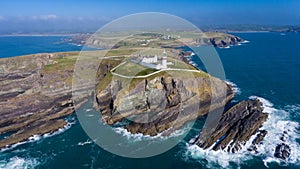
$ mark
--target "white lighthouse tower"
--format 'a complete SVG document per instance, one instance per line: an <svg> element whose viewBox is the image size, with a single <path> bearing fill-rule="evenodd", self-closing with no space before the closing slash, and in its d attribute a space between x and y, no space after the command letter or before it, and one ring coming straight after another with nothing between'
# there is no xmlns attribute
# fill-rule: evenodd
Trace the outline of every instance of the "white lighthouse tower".
<svg viewBox="0 0 300 169"><path fill-rule="evenodd" d="M163 68L167 68L167 54L165 50L162 52L162 63L161 67Z"/></svg>

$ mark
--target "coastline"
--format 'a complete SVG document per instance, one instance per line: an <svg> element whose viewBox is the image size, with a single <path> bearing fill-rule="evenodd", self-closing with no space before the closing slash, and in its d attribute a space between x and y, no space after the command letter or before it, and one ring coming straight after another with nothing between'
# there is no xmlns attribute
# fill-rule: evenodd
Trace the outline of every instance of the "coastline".
<svg viewBox="0 0 300 169"><path fill-rule="evenodd" d="M256 89L252 86L243 84L245 82L250 83L247 80L238 78L239 74L234 73L236 69L230 69L226 68L227 72L231 74L229 78L232 82L236 83L238 88L243 91L240 95L235 92L238 97L233 99L233 103L237 102L237 98L247 97L251 95L255 95L264 98L267 102L263 101L266 106L267 104L266 111L270 112L270 117L264 126L269 132L264 142L259 147L259 153L245 153L243 152L234 154L221 151L215 152L211 150L201 149L192 149L197 146L186 143L180 144L174 151L170 151L168 154L173 157L174 154L179 154L179 158L169 158L165 160L173 164L186 166L188 168L192 168L195 166L204 166L217 167L215 166L226 168L237 165L243 167L253 162L260 168L270 168L275 166L279 168L291 167L295 167L299 166L299 134L297 128L299 128L298 117L294 117L299 111L299 105L286 99L278 98L278 94L283 94L276 90L277 96L275 93L269 94L268 89L272 88L276 88L276 85L264 87L262 86L263 90ZM41 138L42 140L30 142L2 152L2 164L15 163L14 159L11 159L11 153L15 153L13 158L18 158L28 160L36 159L40 163L38 167L45 167L50 165L42 163L45 159L32 152L49 149L48 153L56 152L53 147L58 147L54 142L58 140L60 145L65 144L65 147L60 146L62 155L66 158L71 158L68 150L71 145L73 148L74 152L79 152L89 154L91 149L95 148L94 143L81 145L83 143L87 140L84 133L82 133L78 123L72 127L72 129L51 138ZM287 144L291 146L291 157L286 162L274 157L274 148L280 140L281 135L285 130L289 130L288 134L283 135L288 139ZM242 48L236 47L233 56L229 55L229 50L221 50L225 66L229 64L233 66L239 64L243 65L245 58L248 63L249 59L238 53ZM256 39L251 36L245 36L252 42L256 42L249 45L245 45L245 48L257 45L260 40L259 38ZM99 151L105 156L111 157L113 160L118 161L118 157L113 156L99 148ZM75 163L72 163L74 167L88 163L90 159ZM260 62L255 62L259 67L261 62L266 62L256 54L254 58ZM72 136L83 138L72 142L65 138L72 138ZM52 157L51 162L56 163L63 162L58 158ZM106 166L106 164L102 165L103 160L99 158L97 166ZM261 86L260 76L264 76L264 74L259 76L255 76L258 80L257 84ZM129 133L126 132L124 137L135 137ZM275 33L272 37L278 37L278 41L285 38L279 38ZM237 63L232 63L232 59L237 59ZM245 71L250 72L249 68L245 67ZM116 167L122 164L115 164ZM284 93L282 97L287 97ZM269 141L273 145L269 146ZM270 104L274 104L274 106L269 106ZM265 39L261 39L262 43ZM23 157L25 153L27 157ZM49 166L53 167L53 163ZM282 99L282 102L277 101ZM280 81L286 81L281 79L280 79ZM289 96L293 96L291 93ZM63 142L59 140L65 140ZM203 159L206 159L205 163ZM275 44L271 46L276 46Z"/></svg>

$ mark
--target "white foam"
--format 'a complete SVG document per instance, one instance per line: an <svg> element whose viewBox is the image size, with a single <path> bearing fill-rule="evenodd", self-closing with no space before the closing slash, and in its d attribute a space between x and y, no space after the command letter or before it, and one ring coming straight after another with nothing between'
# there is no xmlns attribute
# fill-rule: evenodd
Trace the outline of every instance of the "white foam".
<svg viewBox="0 0 300 169"><path fill-rule="evenodd" d="M225 47L218 47L224 49L229 49L230 47L231 46L227 46Z"/></svg>
<svg viewBox="0 0 300 169"><path fill-rule="evenodd" d="M144 135L141 133L133 134L128 131L124 128L123 127L119 127L113 128L114 131L119 134L125 137L129 140L134 142L135 141L149 140L154 139L168 139L168 138L181 136L190 130L189 129L190 126L189 125L181 129L173 131L170 135L165 136L165 133L169 131L167 130L165 131L157 134L156 136Z"/></svg>
<svg viewBox="0 0 300 169"><path fill-rule="evenodd" d="M251 96L250 99L258 99L262 102L264 110L262 111L269 114L268 118L261 128L269 131L263 140L261 145L257 145L257 149L258 153L252 152L247 151L256 135L251 137L249 141L247 141L245 146L237 153L229 153L221 150L215 151L211 150L212 146L208 149L205 150L195 145L186 142L186 151L184 154L185 160L190 158L195 159L201 163L203 163L209 167L214 167L217 165L222 168L226 168L230 167L230 162L233 162L239 166L239 165L255 156L260 156L266 167L271 162L276 162L280 164L292 163L293 164L300 165L300 145L296 141L297 138L300 138L299 131L296 130L299 126L299 123L289 120L289 114L287 111L274 108L272 103L266 99L259 97L255 96ZM284 143L290 146L291 150L291 154L289 158L286 162L274 157L275 149L277 145L283 142L280 138L283 135L284 131L288 133L284 136L286 136L286 140ZM205 159L209 162L207 163L202 161ZM296 109L295 107L292 108Z"/></svg>
<svg viewBox="0 0 300 169"><path fill-rule="evenodd" d="M274 157L275 148L278 144L283 143L287 144L291 149L291 154L287 161L289 163L300 164L300 145L296 141L297 138L300 138L299 131L296 130L299 126L299 122L291 121L289 118L290 113L284 110L279 110L273 107L273 104L267 100L263 98L255 96L248 97L252 99L258 98L263 104L264 112L269 114L268 120L264 123L262 129L268 130L268 133L265 137L262 145L258 146L258 150L260 154L266 156L263 160L266 165L270 162L274 161L275 162L284 162ZM282 141L280 138L282 137L284 132L288 133L284 135L286 137L286 141Z"/></svg>
<svg viewBox="0 0 300 169"><path fill-rule="evenodd" d="M221 150L215 151L210 149L206 149L206 150L201 148L196 145L193 145L187 144L187 150L185 156L187 157L191 157L194 159L199 160L200 164L204 162L200 160L204 159L208 161L208 163L203 163L209 168L216 167L216 165L218 166L217 168L223 167L221 168L227 168L230 166L230 162L233 162L237 164L241 164L243 161L248 160L252 158L249 154L243 153L241 152L233 154L234 153L228 153Z"/></svg>
<svg viewBox="0 0 300 169"><path fill-rule="evenodd" d="M241 94L241 90L236 84L231 81L227 79L225 82L231 86L232 86L233 91L236 95L240 95Z"/></svg>
<svg viewBox="0 0 300 169"><path fill-rule="evenodd" d="M21 169L34 168L39 165L39 164L38 160L37 160L33 158L28 158L28 159L17 157L13 157L8 160L1 160L0 163L0 169Z"/></svg>
<svg viewBox="0 0 300 169"><path fill-rule="evenodd" d="M300 110L300 105L298 104L294 105L288 105L284 107L284 109L289 111L290 114L291 112L292 117L300 119L300 112L299 114Z"/></svg>
<svg viewBox="0 0 300 169"><path fill-rule="evenodd" d="M67 121L67 123L64 127L59 129L56 131L52 133L48 133L41 135L34 135L30 137L29 137L27 141L20 142L12 145L6 148L2 148L0 151L1 152L2 152L13 149L18 146L21 145L28 143L30 143L35 142L44 138L46 138L54 136L60 134L64 132L70 128L71 128L72 125L76 123L75 118L65 120Z"/></svg>
<svg viewBox="0 0 300 169"><path fill-rule="evenodd" d="M246 40L245 40L242 42L239 43L250 43L250 41Z"/></svg>
<svg viewBox="0 0 300 169"><path fill-rule="evenodd" d="M41 139L41 135L34 135L30 137L29 136L28 140L33 141L37 141Z"/></svg>
<svg viewBox="0 0 300 169"><path fill-rule="evenodd" d="M52 133L48 133L44 134L43 135L39 137L39 139L44 138L46 138L54 136L62 133L71 128L71 126L75 124L76 123L75 118L73 118L65 120L67 121L67 123L64 127L59 129L56 131Z"/></svg>
<svg viewBox="0 0 300 169"><path fill-rule="evenodd" d="M193 65L195 67L199 66L197 65L199 64L194 63L196 62L190 61L189 60L189 64Z"/></svg>
<svg viewBox="0 0 300 169"><path fill-rule="evenodd" d="M76 145L81 146L82 146L93 143L93 141L88 139L89 140L87 140L84 142L80 142Z"/></svg>

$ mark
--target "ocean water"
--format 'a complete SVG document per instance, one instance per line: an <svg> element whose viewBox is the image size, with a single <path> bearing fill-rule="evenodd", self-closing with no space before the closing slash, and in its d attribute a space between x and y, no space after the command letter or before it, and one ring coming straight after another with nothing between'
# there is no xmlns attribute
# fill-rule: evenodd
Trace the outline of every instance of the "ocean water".
<svg viewBox="0 0 300 169"><path fill-rule="evenodd" d="M282 37L279 33L238 33L237 35L249 41L249 43L245 43L225 49L217 49L219 55L224 67L227 81L234 84L236 95L234 100L238 101L243 99L254 98L260 99L263 103L264 111L269 113L269 119L262 127L268 130L268 134L264 140L263 144L259 146L260 154L253 154L245 152L231 154L220 151L215 152L208 150L204 150L190 144L189 141L194 138L199 130L197 126L201 126L204 119L200 119L194 128L182 142L170 150L157 156L141 159L134 159L121 157L110 153L94 144L85 133L76 119L75 115L68 118L69 125L52 135L34 136L28 141L15 146L13 148L0 151L0 168L97 168L108 169L157 168L165 169L184 168L188 169L205 168L300 168L300 91L300 50L299 46L300 38L300 34L293 33L289 33ZM0 56L7 57L32 53L77 50L81 48L68 44L55 44L63 37L0 37ZM280 142L279 138L284 130L288 133L287 143L291 148L291 158L286 162L273 158L275 145ZM143 139L142 136L133 136L123 131L117 131L130 139ZM196 64L201 65L200 61L195 56L190 59ZM205 54L205 47L199 48L200 54ZM14 44L14 39L22 38L17 44ZM88 111L88 107L83 107L83 111Z"/></svg>
<svg viewBox="0 0 300 169"><path fill-rule="evenodd" d="M0 58L17 56L30 54L37 53L58 52L71 51L80 51L82 47L65 43L61 43L63 39L67 38L69 36L0 36Z"/></svg>

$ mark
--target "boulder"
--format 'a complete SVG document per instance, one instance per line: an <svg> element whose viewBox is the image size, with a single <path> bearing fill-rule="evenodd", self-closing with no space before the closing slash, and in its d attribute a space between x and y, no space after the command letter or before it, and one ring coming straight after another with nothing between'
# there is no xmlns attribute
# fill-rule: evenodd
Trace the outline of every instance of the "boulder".
<svg viewBox="0 0 300 169"><path fill-rule="evenodd" d="M274 156L283 160L287 160L289 157L291 153L291 149L290 146L286 145L288 144L282 143L280 145L279 143L276 147L275 151Z"/></svg>

